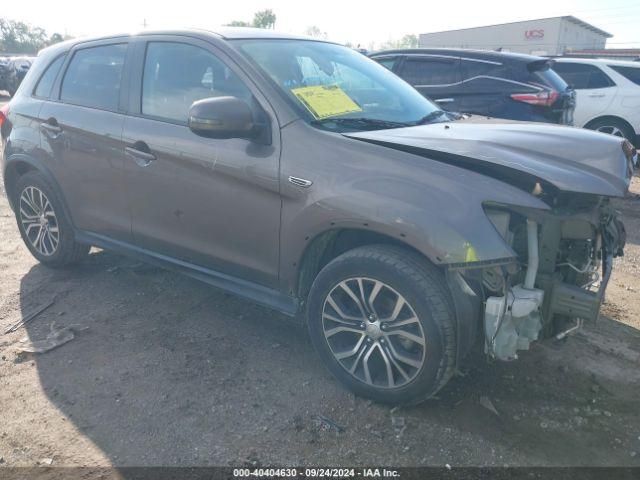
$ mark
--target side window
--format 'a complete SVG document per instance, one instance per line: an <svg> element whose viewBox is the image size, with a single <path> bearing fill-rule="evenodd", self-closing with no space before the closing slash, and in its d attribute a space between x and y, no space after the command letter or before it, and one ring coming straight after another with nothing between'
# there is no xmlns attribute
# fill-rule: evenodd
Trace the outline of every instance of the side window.
<svg viewBox="0 0 640 480"><path fill-rule="evenodd" d="M640 85L640 67L630 67L614 65L607 65L612 69L626 78L637 85Z"/></svg>
<svg viewBox="0 0 640 480"><path fill-rule="evenodd" d="M591 74L589 78L588 88L604 88L609 87L614 85L614 83L603 71L596 67L594 67L595 69Z"/></svg>
<svg viewBox="0 0 640 480"><path fill-rule="evenodd" d="M34 96L41 98L49 98L55 80L65 58L66 54L58 56L53 62L51 62L40 78L34 91Z"/></svg>
<svg viewBox="0 0 640 480"><path fill-rule="evenodd" d="M236 74L214 55L205 49L188 44L167 42L150 42L147 47L144 67L141 106L143 115L181 122L186 122L191 104L199 99L223 96L235 96L249 101L253 98L251 92Z"/></svg>
<svg viewBox="0 0 640 480"><path fill-rule="evenodd" d="M78 50L73 56L64 76L61 89L61 100L66 103L108 110L117 110L119 99L121 80L127 46L126 44L111 45L94 47Z"/></svg>
<svg viewBox="0 0 640 480"><path fill-rule="evenodd" d="M374 59L376 61L386 68L392 71L396 63L397 59L397 57L386 57L388 58Z"/></svg>
<svg viewBox="0 0 640 480"><path fill-rule="evenodd" d="M460 74L459 63L457 60L437 59L407 59L403 67L401 76L409 83L415 86L427 86L448 85L460 82Z"/></svg>
<svg viewBox="0 0 640 480"><path fill-rule="evenodd" d="M615 85L613 81L601 70L593 65L562 62L558 62L553 65L553 70L561 76L569 86L575 89L585 89L604 88Z"/></svg>
<svg viewBox="0 0 640 480"><path fill-rule="evenodd" d="M462 60L461 64L462 68L462 77L466 80L480 76L489 76L504 77L505 69L502 64L496 64L492 63L467 60Z"/></svg>

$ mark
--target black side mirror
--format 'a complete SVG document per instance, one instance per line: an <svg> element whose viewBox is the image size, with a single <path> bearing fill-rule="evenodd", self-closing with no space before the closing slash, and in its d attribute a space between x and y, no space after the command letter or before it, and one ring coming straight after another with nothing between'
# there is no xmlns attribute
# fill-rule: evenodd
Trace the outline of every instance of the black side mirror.
<svg viewBox="0 0 640 480"><path fill-rule="evenodd" d="M260 128L254 123L253 116L250 106L244 101L236 97L229 96L202 99L195 102L190 106L188 121L188 127L196 134L203 137L223 139L236 138L244 138L253 139L259 136Z"/></svg>

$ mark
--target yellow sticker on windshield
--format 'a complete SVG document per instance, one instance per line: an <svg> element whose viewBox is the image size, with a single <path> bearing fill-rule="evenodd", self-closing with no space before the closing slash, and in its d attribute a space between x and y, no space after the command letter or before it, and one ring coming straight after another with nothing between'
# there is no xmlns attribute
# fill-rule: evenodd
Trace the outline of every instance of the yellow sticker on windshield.
<svg viewBox="0 0 640 480"><path fill-rule="evenodd" d="M316 119L322 119L343 114L363 111L338 85L331 85L329 86L311 86L292 89L291 92L300 100Z"/></svg>

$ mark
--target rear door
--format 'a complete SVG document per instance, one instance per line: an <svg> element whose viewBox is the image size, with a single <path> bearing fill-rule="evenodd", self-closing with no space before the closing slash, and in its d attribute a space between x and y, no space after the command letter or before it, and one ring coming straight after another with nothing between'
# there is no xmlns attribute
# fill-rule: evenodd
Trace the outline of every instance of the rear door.
<svg viewBox="0 0 640 480"><path fill-rule="evenodd" d="M135 66L131 81L130 112L125 122L124 137L127 154L126 183L132 211L134 239L137 245L145 249L223 273L269 286L277 286L280 218L279 169L279 131L275 115L264 98L247 77L225 54L207 42L185 37L161 36L142 36L136 45ZM218 96L236 96L252 106L255 121L270 123L269 144L242 139L213 139L197 136L187 127L188 111L193 101Z"/></svg>
<svg viewBox="0 0 640 480"><path fill-rule="evenodd" d="M460 59L456 57L431 55L407 55L399 68L398 74L406 81L412 85L422 94L437 103L442 109L452 111L460 111L461 81Z"/></svg>
<svg viewBox="0 0 640 480"><path fill-rule="evenodd" d="M124 156L122 138L124 119L123 110L126 93L123 88L129 43L127 38L79 44L66 55L62 72L56 79L50 98L44 101L40 113L41 146L51 159L50 166L63 191L75 225L79 229L101 234L117 239L126 241L131 239L131 220L124 189L123 176Z"/></svg>
<svg viewBox="0 0 640 480"><path fill-rule="evenodd" d="M576 126L583 127L587 122L600 115L607 110L617 93L618 89L613 80L602 70L594 65L561 61L554 64L553 68L576 93L576 105L574 115L574 122Z"/></svg>
<svg viewBox="0 0 640 480"><path fill-rule="evenodd" d="M504 79L507 67L502 62L465 58L461 60L462 82L460 108L462 112L488 116L505 117L504 113L508 107L509 93L515 86Z"/></svg>

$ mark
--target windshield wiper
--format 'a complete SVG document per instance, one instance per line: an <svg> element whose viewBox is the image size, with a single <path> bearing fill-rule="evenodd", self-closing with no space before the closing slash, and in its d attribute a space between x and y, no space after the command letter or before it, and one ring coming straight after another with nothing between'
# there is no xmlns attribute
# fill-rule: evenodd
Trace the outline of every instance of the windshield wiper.
<svg viewBox="0 0 640 480"><path fill-rule="evenodd" d="M409 126L412 124L407 123L391 121L380 119L361 118L327 118L318 120L314 120L310 123L317 125L323 125L327 123L333 123L347 127L360 128L386 129L395 128L400 128Z"/></svg>
<svg viewBox="0 0 640 480"><path fill-rule="evenodd" d="M423 125L429 123L434 120L448 113L442 110L434 110L416 122L415 123L414 125Z"/></svg>

